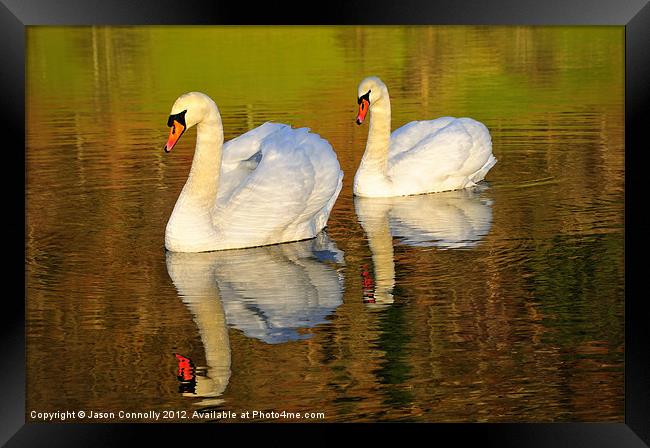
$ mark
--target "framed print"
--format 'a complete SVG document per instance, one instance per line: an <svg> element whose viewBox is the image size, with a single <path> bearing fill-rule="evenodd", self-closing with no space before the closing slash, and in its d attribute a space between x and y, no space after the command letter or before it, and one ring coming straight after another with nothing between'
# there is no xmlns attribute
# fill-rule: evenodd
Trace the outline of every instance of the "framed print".
<svg viewBox="0 0 650 448"><path fill-rule="evenodd" d="M649 76L650 8L645 1L569 3L439 1L310 6L290 2L257 6L220 2L58 2L2 0L4 121L16 141L5 145L7 279L19 292L7 294L3 343L6 374L1 440L11 446L92 444L109 446L155 433L171 437L217 431L247 435L250 423L267 432L341 437L329 428L380 437L397 430L429 438L447 437L499 446L646 446L650 442L647 331L642 283L646 218L642 204ZM19 282L18 256L24 258L24 282Z"/></svg>

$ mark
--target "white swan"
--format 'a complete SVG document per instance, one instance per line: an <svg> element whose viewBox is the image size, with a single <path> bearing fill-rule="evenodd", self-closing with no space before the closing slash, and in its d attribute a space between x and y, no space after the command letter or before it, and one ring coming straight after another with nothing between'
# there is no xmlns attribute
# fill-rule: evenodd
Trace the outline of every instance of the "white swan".
<svg viewBox="0 0 650 448"><path fill-rule="evenodd" d="M427 121L412 121L391 133L391 108L387 86L378 77L368 77L361 82L358 89L359 111L356 122L360 125L370 110L370 128L365 152L354 180L354 195L366 197L388 197L447 191L470 187L482 180L497 160L493 157L490 133L482 123L469 118L444 117Z"/></svg>
<svg viewBox="0 0 650 448"><path fill-rule="evenodd" d="M168 123L171 128L165 151L169 152L187 129L197 124L197 139L191 170L166 227L165 245L168 250L176 252L196 252L260 246L315 237L326 225L328 217L341 188L343 174L336 156L330 144L306 128L294 129L285 124L266 123L224 144L223 126L218 108L211 98L201 92L190 92L179 97L173 105Z"/></svg>

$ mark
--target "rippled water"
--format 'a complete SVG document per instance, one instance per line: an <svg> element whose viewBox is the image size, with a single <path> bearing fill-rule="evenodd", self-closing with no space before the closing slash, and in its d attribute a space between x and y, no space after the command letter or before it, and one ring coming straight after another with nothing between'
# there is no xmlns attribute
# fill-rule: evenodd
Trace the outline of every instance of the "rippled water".
<svg viewBox="0 0 650 448"><path fill-rule="evenodd" d="M27 369L27 411L93 410L97 411L198 410L324 412L326 421L623 421L624 299L624 214L623 27L207 27L29 28L27 35ZM164 228L190 167L196 132L191 130L171 154L163 154L167 117L175 97L193 89L212 95L222 111L226 140L270 120L309 127L332 143L345 173L343 189L332 213L327 232L313 240L270 247L202 254L165 254ZM394 129L409 121L446 115L471 116L490 127L497 164L478 189L423 196L375 200L352 198L352 180L363 153L368 127L355 125L357 83L370 73L380 76L390 88Z"/></svg>

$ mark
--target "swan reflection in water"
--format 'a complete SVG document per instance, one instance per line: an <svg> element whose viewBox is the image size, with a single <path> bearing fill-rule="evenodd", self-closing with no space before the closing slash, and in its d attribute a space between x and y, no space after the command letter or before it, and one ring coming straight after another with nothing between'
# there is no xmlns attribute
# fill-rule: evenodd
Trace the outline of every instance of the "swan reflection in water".
<svg viewBox="0 0 650 448"><path fill-rule="evenodd" d="M167 270L182 300L189 309L198 328L205 352L207 368L196 367L195 375L189 375L192 354L176 355L179 362L179 380L185 383L185 394L207 398L198 405L216 405L223 401L217 398L224 393L229 381L231 357L227 325L242 331L246 336L273 344L308 338L308 334L299 333L300 329L313 327L326 321L326 317L342 304L343 276L338 269L344 265L343 253L323 231L316 238L297 242L245 249L197 253L166 252Z"/></svg>
<svg viewBox="0 0 650 448"><path fill-rule="evenodd" d="M480 196L485 187L421 195L383 198L370 198L354 197L356 214L366 234L371 252L374 269L374 280L367 266L362 267L364 302L373 307L382 308L394 302L393 293L395 282L395 271L393 245L393 237L398 238L398 244L413 246L435 247L439 249L469 249L478 245L491 228L492 220L492 200Z"/></svg>

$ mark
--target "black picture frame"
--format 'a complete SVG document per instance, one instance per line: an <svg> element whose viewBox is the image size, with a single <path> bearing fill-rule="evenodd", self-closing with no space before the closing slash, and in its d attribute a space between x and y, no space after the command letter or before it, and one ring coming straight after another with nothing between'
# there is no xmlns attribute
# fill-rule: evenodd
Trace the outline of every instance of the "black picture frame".
<svg viewBox="0 0 650 448"><path fill-rule="evenodd" d="M505 0L485 2L466 0L411 0L344 3L276 2L270 1L262 3L184 0L0 0L0 70L2 82L2 118L6 133L16 137L13 142L4 141L2 154L5 158L2 180L5 194L3 229L5 240L5 277L10 288L5 291L2 331L4 379L0 404L0 441L8 446L112 446L162 434L170 442L217 431L221 437L236 432L243 436L260 434L248 425L70 424L25 423L25 342L24 327L25 273L17 261L25 256L25 197L16 186L21 181L25 186L25 29L31 25L262 24L369 24L616 25L625 26L625 144L626 152L625 175L625 315L625 423L348 425L332 424L308 425L263 425L264 433L289 433L297 440L305 431L316 432L319 441L340 439L337 429L356 432L368 442L382 438L390 432L411 433L428 441L453 440L455 444L469 441L502 447L543 446L635 447L650 446L650 351L647 344L649 334L643 284L646 230L650 227L642 206L643 182L646 169L643 163L645 129L650 127L650 5L647 0Z"/></svg>

